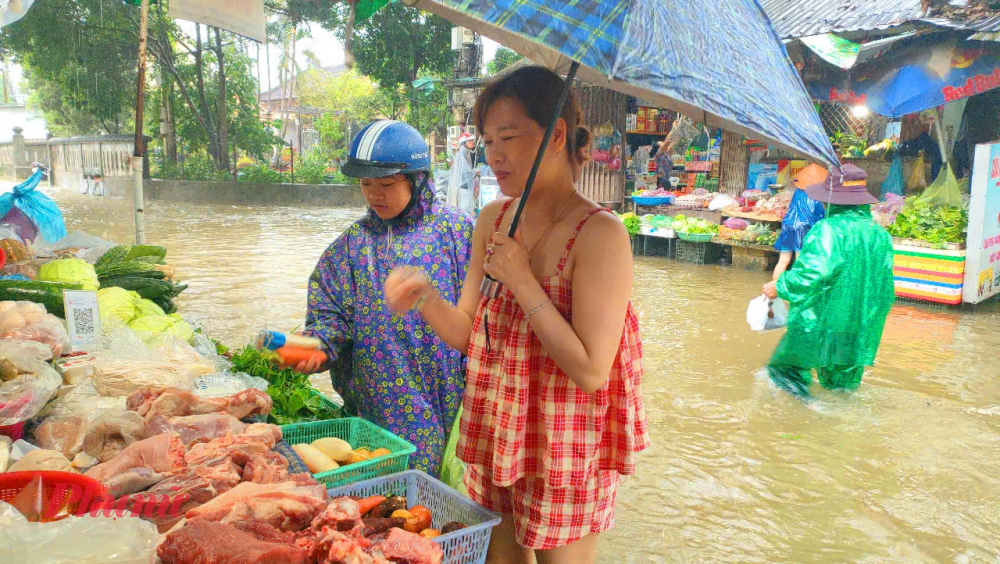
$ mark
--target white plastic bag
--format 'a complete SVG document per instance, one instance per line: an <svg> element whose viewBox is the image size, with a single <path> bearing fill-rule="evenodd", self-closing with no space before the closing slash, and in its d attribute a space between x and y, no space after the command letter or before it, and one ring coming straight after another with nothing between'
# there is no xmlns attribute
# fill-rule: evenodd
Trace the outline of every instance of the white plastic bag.
<svg viewBox="0 0 1000 564"><path fill-rule="evenodd" d="M717 194L711 201L709 205L709 211L718 211L733 207L738 205L738 201L729 195L723 194Z"/></svg>
<svg viewBox="0 0 1000 564"><path fill-rule="evenodd" d="M39 523L28 522L20 512L5 502L0 502L0 562L7 564L31 564L43 562L50 564L149 564L158 535L155 524L135 517L99 516L70 517L55 522Z"/></svg>
<svg viewBox="0 0 1000 564"><path fill-rule="evenodd" d="M769 300L767 296L761 295L750 302L748 306L746 316L747 322L753 331L768 331L781 328L787 326L788 316L788 310L786 305L783 300Z"/></svg>

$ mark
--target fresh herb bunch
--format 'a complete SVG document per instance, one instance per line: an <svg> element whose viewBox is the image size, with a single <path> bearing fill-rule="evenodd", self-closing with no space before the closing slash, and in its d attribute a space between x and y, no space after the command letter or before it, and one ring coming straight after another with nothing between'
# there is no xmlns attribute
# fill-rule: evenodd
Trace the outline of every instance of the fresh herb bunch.
<svg viewBox="0 0 1000 564"><path fill-rule="evenodd" d="M895 237L920 240L939 245L947 243L960 243L965 241L965 230L968 222L967 211L961 208L946 206L937 206L916 197L906 199L905 203L896 218L893 224L888 227L888 232Z"/></svg>
<svg viewBox="0 0 1000 564"><path fill-rule="evenodd" d="M235 353L231 360L234 370L265 379L270 383L267 392L273 401L272 411L268 416L268 422L280 425L340 418L343 414L338 410L330 407L322 402L319 395L311 385L307 376L286 368L279 368L275 362L276 356L272 353L264 353L249 344Z"/></svg>
<svg viewBox="0 0 1000 564"><path fill-rule="evenodd" d="M629 212L621 215L616 214L624 225L630 237L633 238L640 232L641 226L641 220L635 213Z"/></svg>

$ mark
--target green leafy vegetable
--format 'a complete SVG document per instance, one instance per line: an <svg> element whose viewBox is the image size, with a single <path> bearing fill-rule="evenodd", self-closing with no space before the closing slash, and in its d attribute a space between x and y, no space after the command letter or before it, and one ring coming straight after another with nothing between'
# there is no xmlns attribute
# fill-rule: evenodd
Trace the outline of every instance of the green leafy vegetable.
<svg viewBox="0 0 1000 564"><path fill-rule="evenodd" d="M947 243L960 243L965 241L965 230L968 223L967 211L961 208L945 206L936 206L919 198L912 197L906 199L903 207L897 215L894 223L887 228L888 232L895 237L920 240L939 245Z"/></svg>
<svg viewBox="0 0 1000 564"><path fill-rule="evenodd" d="M311 385L306 375L298 373L293 370L279 368L275 363L273 353L266 353L259 351L249 344L235 353L231 360L235 371L266 379L270 384L267 390L273 401L272 410L268 417L268 422L280 425L340 418L343 414L338 410L330 407L322 402L319 395Z"/></svg>

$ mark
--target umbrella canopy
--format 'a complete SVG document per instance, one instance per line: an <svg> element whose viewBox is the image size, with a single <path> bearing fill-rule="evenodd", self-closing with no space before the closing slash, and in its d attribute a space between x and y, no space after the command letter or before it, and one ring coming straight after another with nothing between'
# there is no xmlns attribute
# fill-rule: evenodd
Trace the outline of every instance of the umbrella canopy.
<svg viewBox="0 0 1000 564"><path fill-rule="evenodd" d="M701 2L656 0L641 2L621 0L403 0L408 4L435 14L492 39L564 75L574 61L580 63L578 78L656 103L710 125L738 132L829 164L839 162L800 79L770 23L756 0L720 0L709 6Z"/></svg>
<svg viewBox="0 0 1000 564"><path fill-rule="evenodd" d="M856 68L847 75L808 83L809 91L815 98L868 107L871 112L894 118L926 110L982 93L1000 86L1000 51L981 43L945 41L934 43L922 42L895 55L886 55L874 63Z"/></svg>

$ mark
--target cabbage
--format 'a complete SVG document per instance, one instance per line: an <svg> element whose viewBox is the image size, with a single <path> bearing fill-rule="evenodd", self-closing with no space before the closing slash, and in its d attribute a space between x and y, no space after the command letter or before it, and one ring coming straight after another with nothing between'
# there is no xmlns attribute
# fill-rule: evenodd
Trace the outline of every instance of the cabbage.
<svg viewBox="0 0 1000 564"><path fill-rule="evenodd" d="M176 313L169 315L159 315L137 318L130 323L129 327L138 334L141 339L148 344L156 346L161 344L171 337L189 343L194 339L194 329Z"/></svg>
<svg viewBox="0 0 1000 564"><path fill-rule="evenodd" d="M55 282L67 284L78 284L85 290L95 291L100 287L97 275L93 266L83 260L74 258L55 260L42 265L38 272L37 280L47 282Z"/></svg>
<svg viewBox="0 0 1000 564"><path fill-rule="evenodd" d="M116 287L103 288L97 292L99 309L103 328L108 328L108 324L115 320L123 324L127 324L132 321L136 314L135 302L141 297L135 292Z"/></svg>
<svg viewBox="0 0 1000 564"><path fill-rule="evenodd" d="M165 313L162 308L150 300L141 298L135 301L135 315L134 319L136 319L153 316L165 316Z"/></svg>

